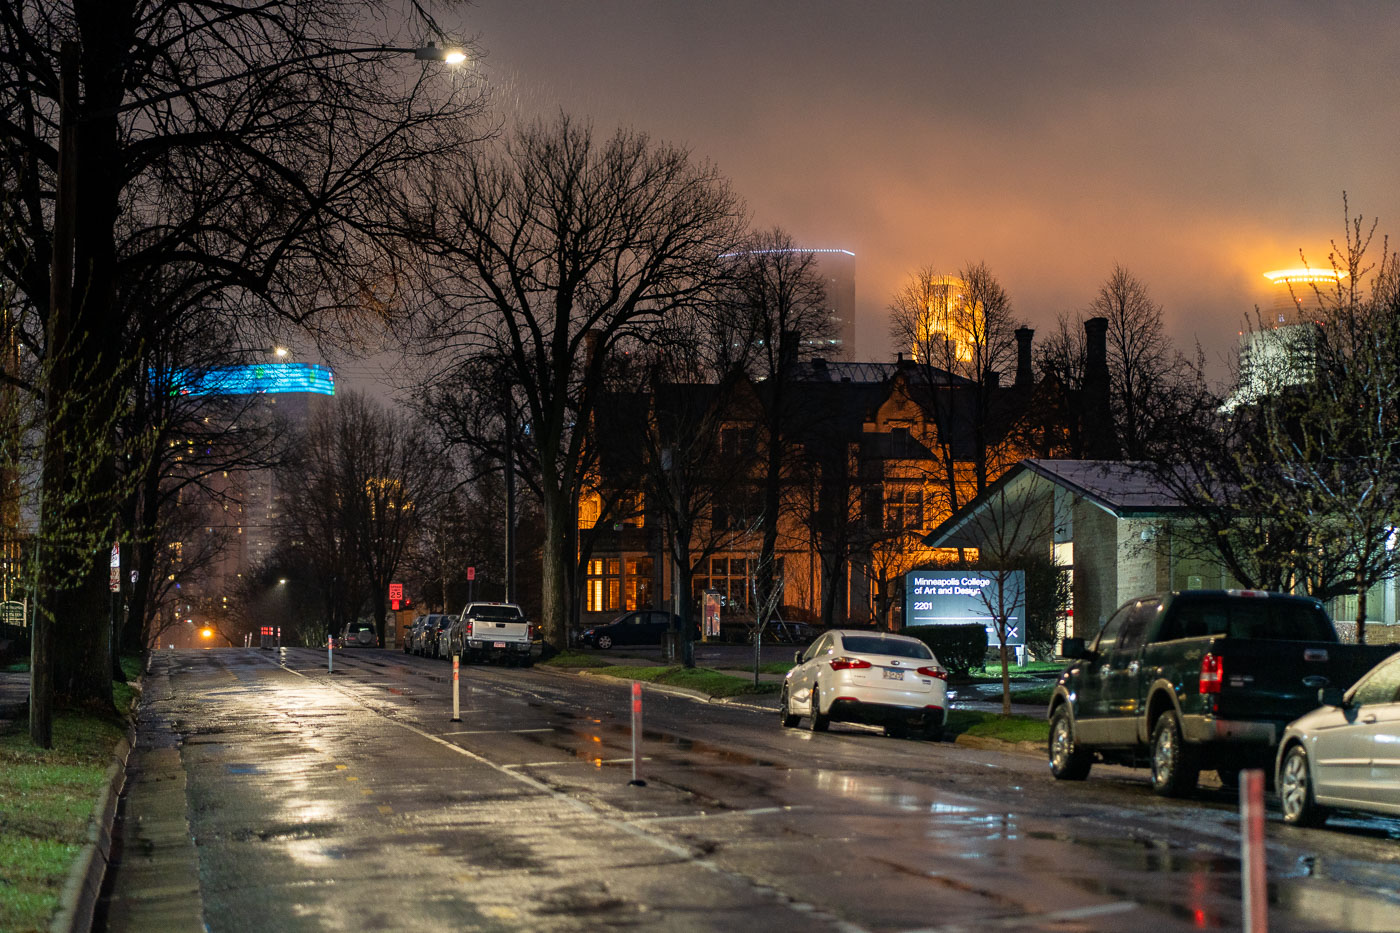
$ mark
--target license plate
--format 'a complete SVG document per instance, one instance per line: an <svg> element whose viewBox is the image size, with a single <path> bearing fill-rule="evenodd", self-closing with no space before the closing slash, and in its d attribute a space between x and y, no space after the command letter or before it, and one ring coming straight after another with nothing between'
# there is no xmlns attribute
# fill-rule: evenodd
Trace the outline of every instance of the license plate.
<svg viewBox="0 0 1400 933"><path fill-rule="evenodd" d="M904 680L904 673L902 670L884 669L884 679L895 680Z"/></svg>
<svg viewBox="0 0 1400 933"><path fill-rule="evenodd" d="M502 642L494 642L493 645L494 648L505 648L507 643Z"/></svg>

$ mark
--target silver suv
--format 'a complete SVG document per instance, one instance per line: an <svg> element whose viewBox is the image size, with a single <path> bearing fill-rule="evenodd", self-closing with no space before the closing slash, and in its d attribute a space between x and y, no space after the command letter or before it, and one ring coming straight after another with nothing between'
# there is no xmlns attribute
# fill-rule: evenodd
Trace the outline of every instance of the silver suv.
<svg viewBox="0 0 1400 933"><path fill-rule="evenodd" d="M368 622L350 622L345 627L342 634L341 643L342 647L376 647L378 643L377 633L373 624Z"/></svg>

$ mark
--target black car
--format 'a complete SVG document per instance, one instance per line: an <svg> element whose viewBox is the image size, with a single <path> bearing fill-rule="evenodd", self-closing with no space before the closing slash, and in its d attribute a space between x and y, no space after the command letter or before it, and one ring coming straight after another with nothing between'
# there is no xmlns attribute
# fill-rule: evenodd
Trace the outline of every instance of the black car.
<svg viewBox="0 0 1400 933"><path fill-rule="evenodd" d="M586 646L607 649L617 645L662 645L667 631L673 628L679 629L680 619L675 614L660 610L640 610L627 613L605 624L590 628L581 633L580 642Z"/></svg>

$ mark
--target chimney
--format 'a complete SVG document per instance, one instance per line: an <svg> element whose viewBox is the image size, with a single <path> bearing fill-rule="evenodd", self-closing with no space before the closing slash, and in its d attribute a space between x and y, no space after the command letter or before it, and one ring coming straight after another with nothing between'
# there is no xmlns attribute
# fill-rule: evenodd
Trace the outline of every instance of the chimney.
<svg viewBox="0 0 1400 933"><path fill-rule="evenodd" d="M1115 460L1120 456L1114 428L1110 398L1110 377L1107 363L1106 340L1108 321L1106 317L1094 317L1085 321L1086 354L1081 407L1085 456L1091 459Z"/></svg>
<svg viewBox="0 0 1400 933"><path fill-rule="evenodd" d="M1033 382L1031 346L1034 330L1024 326L1017 329L1015 333L1018 349L1018 362L1014 386L1019 387L1030 386Z"/></svg>

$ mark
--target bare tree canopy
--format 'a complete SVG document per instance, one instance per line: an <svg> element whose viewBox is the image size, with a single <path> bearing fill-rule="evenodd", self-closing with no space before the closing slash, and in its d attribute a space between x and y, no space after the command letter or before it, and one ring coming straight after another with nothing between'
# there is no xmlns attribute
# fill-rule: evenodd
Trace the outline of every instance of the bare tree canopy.
<svg viewBox="0 0 1400 933"><path fill-rule="evenodd" d="M230 331L257 347L279 320L306 327L336 319L336 332L379 312L393 289L395 260L382 210L408 166L420 157L464 146L481 103L474 81L402 61L422 39L439 37L435 24L418 14L395 36L385 24L405 21L395 3L289 0L233 5L205 0L79 2L19 0L0 6L0 179L8 193L0 220L13 235L0 254L0 273L17 284L23 299L18 337L44 363L38 387L47 405L39 539L64 545L41 549L34 674L38 723L52 693L75 703L109 702L106 570L91 556L110 532L108 521L119 494L112 433L139 380L132 377L143 346L158 342L182 317L219 310ZM71 633L49 651L48 619L63 618ZM76 472L63 451L87 451L94 469Z"/></svg>
<svg viewBox="0 0 1400 933"><path fill-rule="evenodd" d="M489 392L505 399L502 409L521 411L525 430L515 443L531 452L547 529L543 560L545 638L564 645L577 505L583 485L587 427L605 390L609 355L645 338L657 323L692 303L712 288L718 255L732 248L738 237L741 207L718 172L678 149L626 130L600 140L591 128L563 116L516 131L494 148L459 162L444 162L403 210L424 247L428 301L423 303L411 337L432 363L425 373L427 384L453 385L476 397ZM470 385L457 378L484 357L498 362L493 386Z"/></svg>
<svg viewBox="0 0 1400 933"><path fill-rule="evenodd" d="M432 517L447 485L444 458L429 446L425 433L362 395L347 392L310 424L300 446L300 456L282 472L285 538L297 544L324 579L342 578L340 587L328 587L329 623L352 621L362 606L336 601L357 589L342 575L353 574L363 581L382 646L389 585L418 538L422 522Z"/></svg>

